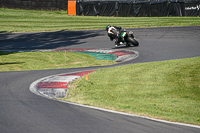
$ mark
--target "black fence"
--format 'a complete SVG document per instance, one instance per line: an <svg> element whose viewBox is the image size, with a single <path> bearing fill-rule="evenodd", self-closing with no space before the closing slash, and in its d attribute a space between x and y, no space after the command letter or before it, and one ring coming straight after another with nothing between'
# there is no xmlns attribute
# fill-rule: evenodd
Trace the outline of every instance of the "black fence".
<svg viewBox="0 0 200 133"><path fill-rule="evenodd" d="M200 16L200 10L199 12L200 6L200 0L160 0L154 1L156 0L148 1L132 1L128 0L124 1L117 1L111 0L107 1L101 0L103 1L87 0L79 0L77 1L76 10L76 14L78 15L93 16L110 16L131 17L151 17L172 16Z"/></svg>
<svg viewBox="0 0 200 133"><path fill-rule="evenodd" d="M76 0L76 15L95 16L111 16L130 17L134 16L135 17L151 17L172 16L200 16L200 0ZM68 4L68 0L0 0L0 7L11 8L27 9L28 10L32 9L33 10L67 10Z"/></svg>

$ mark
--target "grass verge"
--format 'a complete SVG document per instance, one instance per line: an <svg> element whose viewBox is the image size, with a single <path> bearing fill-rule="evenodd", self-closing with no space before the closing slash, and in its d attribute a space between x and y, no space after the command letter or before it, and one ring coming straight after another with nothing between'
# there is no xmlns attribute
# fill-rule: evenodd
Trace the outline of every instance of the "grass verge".
<svg viewBox="0 0 200 133"><path fill-rule="evenodd" d="M72 30L76 30L99 29L105 29L105 26L109 24L118 26L122 26L124 28L132 28L149 27L172 26L187 26L200 25L200 18L198 17L106 17L100 16L102 17L90 16L73 16L67 15L67 11L44 11L30 10L26 10L10 9L0 8L0 25L1 29L0 33L9 32L32 32L49 31Z"/></svg>
<svg viewBox="0 0 200 133"><path fill-rule="evenodd" d="M84 77L75 81L69 87L67 93L68 97L61 99L87 105L95 106L103 108L142 115L166 120L193 124L200 125L200 66L200 57L195 58L183 59L149 63L135 64L111 68L101 69L94 72L89 75L89 80L84 80Z"/></svg>
<svg viewBox="0 0 200 133"><path fill-rule="evenodd" d="M0 71L16 71L35 70L54 69L69 68L84 67L97 66L101 66L115 64L116 62L112 60L96 60L95 57L89 55L77 53L67 52L67 54L64 53L66 52L0 52Z"/></svg>

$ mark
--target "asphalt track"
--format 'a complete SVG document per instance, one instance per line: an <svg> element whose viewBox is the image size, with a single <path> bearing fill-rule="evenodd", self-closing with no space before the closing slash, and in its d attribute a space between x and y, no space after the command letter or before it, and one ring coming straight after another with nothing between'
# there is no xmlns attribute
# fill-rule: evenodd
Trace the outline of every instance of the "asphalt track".
<svg viewBox="0 0 200 133"><path fill-rule="evenodd" d="M164 123L143 118L133 117L97 110L69 104L47 99L29 92L29 85L36 80L51 75L63 73L69 73L77 71L96 69L101 67L92 67L90 68L77 68L53 70L23 71L17 72L0 72L0 132L3 133L56 133L114 133L191 133L200 133L200 128L170 124L171 123ZM137 39L140 43L140 47L118 47L118 49L131 49L139 52L140 56L134 60L118 64L119 65L157 61L194 57L200 56L200 26L196 26L192 27L177 27L155 28L150 28L132 29ZM92 30L88 31L61 31L53 32L31 33L14 33L0 34L0 50L21 50L40 49L83 48L114 48L114 43L109 40L104 30Z"/></svg>

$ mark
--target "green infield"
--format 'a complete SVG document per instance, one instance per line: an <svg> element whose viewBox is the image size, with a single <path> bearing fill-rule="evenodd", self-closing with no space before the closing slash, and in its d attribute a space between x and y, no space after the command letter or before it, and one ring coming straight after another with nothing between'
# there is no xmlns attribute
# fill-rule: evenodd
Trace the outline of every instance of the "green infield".
<svg viewBox="0 0 200 133"><path fill-rule="evenodd" d="M149 27L172 26L187 26L200 25L200 18L198 17L114 17L80 16L73 16L67 15L67 11L46 11L26 10L10 9L0 8L0 33L7 32L31 32L50 31L71 30L75 30L98 29L105 29L105 26L109 24L118 26L122 26L124 28L130 28Z"/></svg>
<svg viewBox="0 0 200 133"><path fill-rule="evenodd" d="M53 69L70 68L83 67L98 66L102 66L114 64L117 63L113 60L98 60L94 57L93 56L82 53L66 52L57 52L53 51L55 52L0 52L0 71L17 71L36 70Z"/></svg>
<svg viewBox="0 0 200 133"><path fill-rule="evenodd" d="M104 108L114 110L146 116L173 121L193 124L200 125L200 61L200 57L195 57L197 58L192 58L175 60L156 62L148 63L134 64L116 67L112 68L100 69L94 72L89 75L89 80L85 80L85 76L79 79L70 84L67 93L67 97L62 100L65 100L82 104Z"/></svg>

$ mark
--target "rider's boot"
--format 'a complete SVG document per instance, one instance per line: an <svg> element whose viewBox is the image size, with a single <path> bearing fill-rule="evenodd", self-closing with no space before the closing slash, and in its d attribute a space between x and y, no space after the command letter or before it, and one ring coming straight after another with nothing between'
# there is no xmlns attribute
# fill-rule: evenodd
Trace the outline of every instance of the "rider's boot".
<svg viewBox="0 0 200 133"><path fill-rule="evenodd" d="M120 45L117 41L115 41L115 45L116 47Z"/></svg>

